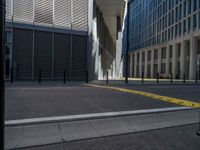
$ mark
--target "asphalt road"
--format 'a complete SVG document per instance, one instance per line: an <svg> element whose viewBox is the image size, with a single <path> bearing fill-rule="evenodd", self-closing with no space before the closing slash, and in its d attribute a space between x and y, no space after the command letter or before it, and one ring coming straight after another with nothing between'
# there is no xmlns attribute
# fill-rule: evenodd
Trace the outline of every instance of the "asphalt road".
<svg viewBox="0 0 200 150"><path fill-rule="evenodd" d="M196 123L195 125L191 125L169 128L149 131L136 133L134 134L130 134L101 138L86 140L60 144L38 147L22 149L23 150L199 150L200 146L200 137L196 136L195 132L197 131L198 126Z"/></svg>
<svg viewBox="0 0 200 150"><path fill-rule="evenodd" d="M34 82L27 82L17 83L17 82L11 85L9 84L6 85L6 105L5 109L6 115L6 120L11 120L32 118L45 117L60 116L80 114L84 114L104 112L124 111L133 110L149 109L171 107L177 107L178 105L149 98L142 96L136 95L104 89L97 88L85 86L80 83L67 83L65 86L64 84L55 82L51 83L45 83L45 82L40 85Z"/></svg>
<svg viewBox="0 0 200 150"><path fill-rule="evenodd" d="M183 99L195 102L200 102L200 84L196 84L186 83L187 84L180 83L176 83L172 84L168 83L169 84L164 83L156 84L157 83L151 84L135 84L132 82L131 82L128 84L127 85L122 82L121 83L117 82L119 83L112 83L109 85L114 86L121 87L131 89L143 91L149 92L165 96L169 96L170 97Z"/></svg>

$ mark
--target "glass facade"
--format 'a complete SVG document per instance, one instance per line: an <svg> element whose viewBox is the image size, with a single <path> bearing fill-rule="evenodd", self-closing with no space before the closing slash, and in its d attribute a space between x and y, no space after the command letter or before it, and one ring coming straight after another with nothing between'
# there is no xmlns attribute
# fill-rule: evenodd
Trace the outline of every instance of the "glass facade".
<svg viewBox="0 0 200 150"><path fill-rule="evenodd" d="M129 50L135 50L146 47L154 45L161 44L165 43L176 38L179 38L189 33L200 29L200 0L131 0L129 7L129 46Z"/></svg>

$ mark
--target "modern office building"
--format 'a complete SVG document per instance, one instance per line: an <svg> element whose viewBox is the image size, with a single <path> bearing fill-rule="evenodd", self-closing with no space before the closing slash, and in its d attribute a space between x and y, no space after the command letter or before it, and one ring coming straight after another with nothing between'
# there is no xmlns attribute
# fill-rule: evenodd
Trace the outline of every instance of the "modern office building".
<svg viewBox="0 0 200 150"><path fill-rule="evenodd" d="M173 74L173 78L177 78L182 79L186 76L186 79L195 79L197 75L199 78L200 64L200 1L198 0L130 0L129 11L128 37L129 47L128 46L129 54L129 73L130 77L141 77L144 73L144 77L151 78L155 78L158 72L160 77L168 78Z"/></svg>
<svg viewBox="0 0 200 150"><path fill-rule="evenodd" d="M118 60L117 56L121 51L121 28L125 3L124 0L53 0L6 0L6 56L5 65L6 79L10 79L12 73L15 80L38 80L40 70L42 79L43 80L62 80L64 77L68 80L86 80L86 71L88 71L90 79L97 79L104 78L108 69L111 77L115 77L117 74L117 66L121 60Z"/></svg>

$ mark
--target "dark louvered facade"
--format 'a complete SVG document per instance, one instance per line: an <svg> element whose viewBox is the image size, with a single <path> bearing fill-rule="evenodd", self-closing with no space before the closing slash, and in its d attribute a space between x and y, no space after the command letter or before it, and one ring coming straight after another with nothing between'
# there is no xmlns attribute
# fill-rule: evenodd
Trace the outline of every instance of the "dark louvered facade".
<svg viewBox="0 0 200 150"><path fill-rule="evenodd" d="M6 10L7 28L12 34L12 66L14 73L15 79L22 80L38 80L40 69L41 71L41 76L42 80L63 80L65 71L65 76L66 80L75 81L85 80L87 67L87 55L88 23L88 0L6 0Z"/></svg>

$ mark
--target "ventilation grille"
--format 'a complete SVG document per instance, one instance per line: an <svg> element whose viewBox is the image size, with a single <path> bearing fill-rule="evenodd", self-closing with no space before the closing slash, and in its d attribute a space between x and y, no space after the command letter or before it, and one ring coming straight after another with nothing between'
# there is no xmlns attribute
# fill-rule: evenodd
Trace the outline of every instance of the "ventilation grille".
<svg viewBox="0 0 200 150"><path fill-rule="evenodd" d="M39 73L40 68L42 70L42 74L41 76L43 80L51 80L52 78L52 33L49 32L35 31L35 37L34 54L34 78L37 79L38 79Z"/></svg>
<svg viewBox="0 0 200 150"><path fill-rule="evenodd" d="M6 0L6 19L12 19L12 0Z"/></svg>
<svg viewBox="0 0 200 150"><path fill-rule="evenodd" d="M33 20L37 23L52 24L53 24L53 0L35 0L35 20Z"/></svg>
<svg viewBox="0 0 200 150"><path fill-rule="evenodd" d="M16 73L19 80L31 80L32 78L32 59L33 41L33 32L30 30L14 29L13 42L13 60L15 65L16 63L17 68L13 68L18 71Z"/></svg>
<svg viewBox="0 0 200 150"><path fill-rule="evenodd" d="M77 36L73 35L72 38L72 61L71 65L72 63L71 70L71 79L74 80L85 80L86 76L85 77L86 73L86 63L87 41L87 37L83 36Z"/></svg>
<svg viewBox="0 0 200 150"><path fill-rule="evenodd" d="M14 21L27 22L32 23L33 21L33 0L13 0L14 5L13 16Z"/></svg>
<svg viewBox="0 0 200 150"><path fill-rule="evenodd" d="M61 34L55 33L54 36L54 80L63 80L64 78L64 71L65 69L65 74L66 80L69 79L69 72L70 52L70 36L65 34Z"/></svg>
<svg viewBox="0 0 200 150"><path fill-rule="evenodd" d="M68 28L69 30L71 27L71 0L55 0L54 3L54 22L55 26Z"/></svg>
<svg viewBox="0 0 200 150"><path fill-rule="evenodd" d="M88 0L73 0L73 22L72 20L73 24L73 29L76 30L87 31L88 17Z"/></svg>

